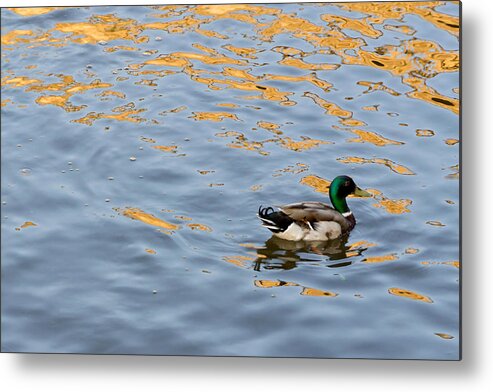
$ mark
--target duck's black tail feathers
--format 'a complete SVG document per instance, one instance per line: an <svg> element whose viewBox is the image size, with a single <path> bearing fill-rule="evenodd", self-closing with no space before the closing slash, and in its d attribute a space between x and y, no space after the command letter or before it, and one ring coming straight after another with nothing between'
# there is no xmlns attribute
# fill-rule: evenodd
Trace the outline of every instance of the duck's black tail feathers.
<svg viewBox="0 0 493 392"><path fill-rule="evenodd" d="M267 228L274 233L278 233L283 232L290 226L293 221L290 217L281 211L276 211L271 207L262 208L260 205L257 215L262 222L262 225Z"/></svg>

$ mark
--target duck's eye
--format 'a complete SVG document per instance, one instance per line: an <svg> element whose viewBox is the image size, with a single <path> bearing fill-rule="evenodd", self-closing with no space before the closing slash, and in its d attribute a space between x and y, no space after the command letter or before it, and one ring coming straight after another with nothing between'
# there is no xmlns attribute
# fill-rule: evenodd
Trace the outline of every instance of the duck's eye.
<svg viewBox="0 0 493 392"><path fill-rule="evenodd" d="M344 184L345 187L350 187L350 182L348 181L347 180Z"/></svg>

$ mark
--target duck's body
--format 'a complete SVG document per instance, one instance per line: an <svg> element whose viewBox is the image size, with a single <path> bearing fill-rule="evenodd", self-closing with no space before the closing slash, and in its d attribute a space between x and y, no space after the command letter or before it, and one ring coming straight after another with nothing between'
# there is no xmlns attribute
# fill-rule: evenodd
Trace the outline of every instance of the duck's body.
<svg viewBox="0 0 493 392"><path fill-rule="evenodd" d="M325 241L337 238L351 231L354 227L356 223L355 217L348 207L345 199L348 194L355 194L359 196L370 196L370 194L357 187L352 179L347 176L339 176L334 179L331 185L329 194L334 208L322 202L303 202L279 206L277 212L271 207L263 208L259 208L258 216L261 220L263 225L273 232L275 236L286 240L299 241Z"/></svg>

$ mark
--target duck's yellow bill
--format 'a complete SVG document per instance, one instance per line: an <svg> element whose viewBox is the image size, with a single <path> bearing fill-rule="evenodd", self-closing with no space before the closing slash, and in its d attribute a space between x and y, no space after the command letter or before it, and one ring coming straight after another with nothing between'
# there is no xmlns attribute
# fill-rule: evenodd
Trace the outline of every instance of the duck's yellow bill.
<svg viewBox="0 0 493 392"><path fill-rule="evenodd" d="M358 187L356 187L355 191L352 193L356 196L363 197L371 197L372 195L368 192Z"/></svg>

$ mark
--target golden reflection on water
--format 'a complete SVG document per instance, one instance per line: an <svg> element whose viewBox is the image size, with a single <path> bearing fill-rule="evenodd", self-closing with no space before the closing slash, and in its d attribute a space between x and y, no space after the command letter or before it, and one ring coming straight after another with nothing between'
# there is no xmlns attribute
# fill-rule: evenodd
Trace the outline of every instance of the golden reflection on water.
<svg viewBox="0 0 493 392"><path fill-rule="evenodd" d="M193 230L205 231L206 232L211 232L212 230L213 229L208 226L203 224L193 223L187 224L187 226Z"/></svg>
<svg viewBox="0 0 493 392"><path fill-rule="evenodd" d="M388 159L384 158L372 158L370 159L358 157L346 157L342 158L338 158L338 161L345 163L352 164L363 164L370 163L384 165L388 167L392 171L398 174L405 175L414 175L415 173L409 169L402 165L396 163Z"/></svg>
<svg viewBox="0 0 493 392"><path fill-rule="evenodd" d="M226 112L193 112L193 114L192 118L195 120L200 121L205 121L203 120L218 122L222 121L225 119L230 119L232 120L239 121L238 117L234 114Z"/></svg>
<svg viewBox="0 0 493 392"><path fill-rule="evenodd" d="M356 129L350 131L359 137L349 139L346 141L350 142L365 143L370 143L380 147L390 145L401 145L405 143L394 140L389 139L382 136L377 133L363 130Z"/></svg>
<svg viewBox="0 0 493 392"><path fill-rule="evenodd" d="M111 96L115 96L121 99L125 99L126 97L125 93L111 90L106 90L102 92L97 96L106 97Z"/></svg>
<svg viewBox="0 0 493 392"><path fill-rule="evenodd" d="M459 164L449 167L449 168L452 172L445 177L448 179L454 179L458 180L460 175L459 166Z"/></svg>
<svg viewBox="0 0 493 392"><path fill-rule="evenodd" d="M458 261L452 261L436 262L424 261L420 263L424 265L447 265L452 266L456 268L460 268L460 262Z"/></svg>
<svg viewBox="0 0 493 392"><path fill-rule="evenodd" d="M117 207L116 211L122 215L131 219L140 221L149 225L155 226L169 230L176 230L180 228L180 226L165 221L141 210L137 208L132 208L118 209Z"/></svg>
<svg viewBox="0 0 493 392"><path fill-rule="evenodd" d="M367 263L380 263L389 261L393 261L398 259L397 255L394 253L385 255L380 256L376 256L366 257L362 260L362 262Z"/></svg>
<svg viewBox="0 0 493 392"><path fill-rule="evenodd" d="M446 340L453 339L455 338L451 335L444 333L436 333L434 334L443 339L448 339Z"/></svg>
<svg viewBox="0 0 493 392"><path fill-rule="evenodd" d="M303 96L310 98L319 106L325 110L325 114L339 117L343 119L347 118L351 118L353 114L351 111L344 110L334 103L325 100L321 98L321 97L314 93L309 92L305 92Z"/></svg>
<svg viewBox="0 0 493 392"><path fill-rule="evenodd" d="M234 19L254 26L263 40L271 40L276 35L289 33L310 43L322 53L327 48L341 58L344 64L363 65L385 70L402 77L402 82L414 89L406 95L458 113L458 100L439 93L426 84L426 80L442 72L457 72L459 64L458 51L446 51L435 42L418 39L406 40L399 46L386 45L369 52L364 49L365 39L347 36L345 30L360 32L364 37L377 38L382 33L373 26L382 22L387 30L397 30L413 36L413 29L384 24L387 19L402 20L408 14L413 14L454 35L458 35L458 18L437 12L434 8L441 2L409 3L363 5L354 3L337 3L340 8L365 13L366 17L357 19L328 14L320 16L327 26L320 26L292 14L285 14L274 7L256 6L245 4L185 7L180 10L166 10L164 14L155 13L155 17L174 15L181 15L186 11L191 14L170 22L139 23L135 20L118 18L114 14L94 15L86 22L57 23L53 29L38 34L30 30L13 30L2 35L2 44L7 47L21 43L46 43L64 45L68 42L79 44L89 44L106 43L117 40L128 40L136 44L147 42L149 37L141 34L147 30L162 30L172 34L182 34L186 31L196 31L211 37L226 38L219 33L201 27L221 19ZM202 45L194 44L195 48L206 53L178 52L163 55L140 64L130 66L135 70L145 65L156 65L182 68L194 81L208 84L211 89L222 85L247 91L263 90L262 99L275 100L287 105L296 104L288 99L289 92L283 92L268 86L257 86L260 78L250 76L243 70L216 72L221 75L239 77L241 81L203 77L204 73L211 75L216 73L195 68L191 61L197 61L207 64L247 65L246 60L255 59L256 48L222 45L227 50L243 59L234 59ZM279 64L311 71L332 70L339 68L338 64L314 64L303 60L307 53L294 48L276 47L284 56ZM346 118L351 117L351 113L310 93L304 96L310 97L329 114ZM360 81L360 85L368 87L366 92L383 91L395 96L399 93L380 82ZM56 7L9 9L19 14L29 16L56 11ZM300 78L309 81L328 92L332 84L320 79L313 73ZM264 75L265 80L295 81L298 77L278 75ZM133 46L116 46L104 49L110 52L114 50L135 50ZM274 20L261 24L257 18L269 14ZM59 32L67 35L62 38L58 37ZM56 105L64 106L59 98ZM347 50L355 50L349 55Z"/></svg>
<svg viewBox="0 0 493 392"><path fill-rule="evenodd" d="M239 266L237 267L247 268L249 264L248 262L250 262L255 259L254 258L249 256L239 255L235 255L237 256L225 256L224 255L223 260L234 265Z"/></svg>
<svg viewBox="0 0 493 392"><path fill-rule="evenodd" d="M2 85L11 85L15 87L22 87L27 85L41 83L41 81L37 79L33 79L25 76L20 76L18 77L8 77L2 78Z"/></svg>
<svg viewBox="0 0 493 392"><path fill-rule="evenodd" d="M367 248L376 246L377 244L370 242L369 242L365 240L362 240L348 245L348 248L349 250L353 250L363 248L367 249Z"/></svg>
<svg viewBox="0 0 493 392"><path fill-rule="evenodd" d="M439 18L436 12L424 13L413 7L390 12L380 7L363 8L374 15L361 21L327 15L321 16L331 27L339 29L326 39L315 36L329 31L324 28L290 15L283 15L273 8L242 6L195 7L198 15L214 16L212 20L219 18L232 18L259 25L251 15L277 15L278 20L260 32L264 39L270 39L275 35L289 31L317 46L334 44L333 49L360 48L361 40L345 37L341 30L345 28L358 31L367 37L375 37L380 34L370 25L377 20L393 15L401 19L405 13L414 12L439 24L443 24L443 18ZM406 43L407 54L403 56L398 47L387 46L374 54L358 49L358 59L336 50L345 63L363 64L379 68L384 68L397 75L411 74L411 70L418 71L413 75L402 79L404 83L415 89L407 95L458 112L458 100L442 96L426 85L425 79L432 73L457 71L458 67L458 54L454 52L445 52L436 43L419 40ZM145 65L179 67L195 81L208 84L211 89L221 85L246 91L262 91L261 95L254 97L288 103L291 92L282 92L275 88L258 84L262 80L276 80L290 82L309 82L325 91L329 91L333 84L318 78L314 72L304 76L291 76L268 74L261 77L254 76L247 70L225 67L220 72L205 72L241 80L206 78L201 76L205 71L195 68L191 61L214 65L246 65L246 61L231 58L203 45L193 44L195 48L205 53L176 52L132 65L133 72L154 73L163 71L135 71ZM68 39L78 44L105 42L121 39L131 40L136 43L148 41L146 37L137 37L145 29L162 29L172 33L181 33L187 29L191 30L208 21L188 17L178 21L140 25L131 19L121 19L111 15L96 15L86 23L58 23L53 30L71 34ZM2 78L2 84L17 87L29 86L26 91L62 91L63 95L41 95L36 100L37 104L58 106L67 111L80 111L86 106L73 106L69 100L74 95L91 89L111 87L113 85L96 80L88 84L77 83L71 76L56 75L62 80L58 83L43 84L40 80L23 76ZM227 145L231 147L257 151L263 155L269 154L263 148L265 143L274 142L282 147L295 151L307 150L330 142L303 137L299 142L289 137L258 141L249 141L243 133L230 132L224 134L234 136L236 141ZM136 115L146 109L136 109L134 104L130 103L121 108L113 108L114 114L91 112L73 122L91 125L99 118L142 123L145 119ZM302 60L307 54L295 48L277 47L273 49L283 54L280 64L313 71L338 69L336 64L313 64ZM350 126L358 126L366 123L353 118L353 113L311 92L305 92L304 96L310 98L329 115L339 117L342 124ZM349 139L350 142L370 143L378 146L399 145L404 143L389 139L375 132L356 129L350 131L358 137ZM338 159L345 163L373 163L385 165L397 174L414 175L410 169L384 158L373 158L347 157ZM46 34L36 36L31 30L18 30L2 35L2 42L5 46L32 40L21 36L35 36L34 41L52 41ZM239 120L236 114L228 112L193 112L194 120L222 121L226 119ZM390 213L408 212L409 200L392 201L382 197L376 206L383 207ZM375 91L383 91L394 96L401 94L380 82L359 81L358 84L367 87L366 94ZM254 58L255 49L225 45L226 50L245 58ZM259 122L259 126L277 135L283 134L276 123ZM312 183L313 177L305 177L301 182L314 187L320 193L324 185ZM103 97L112 95L124 99L126 94L111 90L106 90L101 93ZM177 146L155 146L154 148L167 152L176 152ZM427 130L416 130L417 136L431 136L433 131ZM427 74L415 69L418 64L426 64ZM423 55L416 64L410 62L411 55ZM443 27L448 31L453 31L453 22L446 18L450 22ZM134 50L131 46L112 47L119 50ZM350 6L346 4L341 6L359 9L359 5ZM366 110L376 110L378 106L369 106ZM246 11L251 14L247 17L238 11ZM161 76L169 74L167 69ZM333 40L336 36L337 44Z"/></svg>
<svg viewBox="0 0 493 392"><path fill-rule="evenodd" d="M30 227L34 227L39 226L35 223L30 221L27 221L20 226L15 228L16 231L20 231L22 229Z"/></svg>
<svg viewBox="0 0 493 392"><path fill-rule="evenodd" d="M390 199L385 197L381 194L374 192L375 198L378 202L372 205L378 208L383 208L387 212L391 214L400 214L407 213L411 212L408 207L412 204L412 200L408 199ZM371 191L376 191L375 189Z"/></svg>
<svg viewBox="0 0 493 392"><path fill-rule="evenodd" d="M432 299L427 296L408 290L403 289L399 288L391 288L387 291L392 295L399 296L411 299L429 303L433 303Z"/></svg>
<svg viewBox="0 0 493 392"><path fill-rule="evenodd" d="M138 49L135 47L121 45L117 45L117 46L108 47L104 49L102 49L106 52L112 53L118 51L122 50L127 51L135 51Z"/></svg>
<svg viewBox="0 0 493 392"><path fill-rule="evenodd" d="M83 93L88 90L112 87L111 83L103 83L100 79L96 79L87 84L75 81L73 77L69 75L57 74L56 77L61 81L53 83L43 83L39 80L30 78L24 76L14 77L5 76L2 80L2 85L11 85L15 87L22 87L27 86L25 90L28 92L34 91L35 92L62 92L62 95L40 95L35 101L40 105L53 105L58 106L69 112L79 111L87 107L86 105L75 106L71 104L70 99L73 95Z"/></svg>
<svg viewBox="0 0 493 392"><path fill-rule="evenodd" d="M160 231L165 234L173 234L176 230L180 230L182 226L171 223L163 219L157 217L138 208L132 208L128 207L126 208L114 208L114 210L123 216L130 218L130 219L140 221L146 224L160 228ZM213 230L210 226L199 223L187 223L186 226L193 231L213 232ZM193 218L181 215L176 215L175 219L186 221L191 221ZM171 212L173 211L163 210L163 212Z"/></svg>
<svg viewBox="0 0 493 392"><path fill-rule="evenodd" d="M427 86L424 80L416 77L411 77L409 78L403 79L403 83L407 84L413 88L413 91L406 94L410 97L419 99L442 108L450 110L456 114L459 114L459 100L454 98L448 97L439 93L431 87Z"/></svg>
<svg viewBox="0 0 493 392"><path fill-rule="evenodd" d="M450 139L446 139L445 142L448 145L452 146L460 142L458 141L460 140L453 138L448 138Z"/></svg>
<svg viewBox="0 0 493 392"><path fill-rule="evenodd" d="M30 30L13 30L7 33L6 33L1 36L1 44L6 46L10 45L14 45L18 43L25 43L29 42L29 38L26 38L26 36L33 36L34 34L35 33ZM5 47L7 48L4 49L8 50L12 50L12 48ZM25 38L20 38L23 37Z"/></svg>
<svg viewBox="0 0 493 392"><path fill-rule="evenodd" d="M22 8L7 8L11 11L19 15L27 17L41 15L49 13L62 8L64 7L34 7L32 8L28 7L24 7Z"/></svg>
<svg viewBox="0 0 493 392"><path fill-rule="evenodd" d="M261 288L286 287L302 287L302 292L301 290L300 295L311 296L319 296L334 297L339 294L333 292L320 290L318 289L308 287L304 287L296 283L292 282L288 282L279 280L275 281L269 280L255 280L254 283L255 286Z"/></svg>
<svg viewBox="0 0 493 392"><path fill-rule="evenodd" d="M53 31L70 34L67 38L72 42L80 44L96 44L102 41L107 42L117 40L130 40L136 43L147 42L148 38L146 36L136 37L141 33L143 29L135 20L129 19L122 19L117 17L112 14L106 15L96 15L91 17L88 22L77 22L57 23Z"/></svg>
<svg viewBox="0 0 493 392"><path fill-rule="evenodd" d="M331 181L325 179L316 175L310 175L303 177L300 181L301 184L310 186L310 187L314 188L315 191L320 193L329 194L329 189Z"/></svg>
<svg viewBox="0 0 493 392"><path fill-rule="evenodd" d="M302 163L299 162L294 165L288 165L287 167L280 169L276 170L276 172L271 176L276 177L282 176L284 172L285 173L300 174L300 173L305 172L309 169L309 165Z"/></svg>
<svg viewBox="0 0 493 392"><path fill-rule="evenodd" d="M156 146L152 146L152 148L165 152L167 152L176 153L177 151L178 146L174 145L167 146L163 145L158 145Z"/></svg>
<svg viewBox="0 0 493 392"><path fill-rule="evenodd" d="M435 135L434 131L430 130L422 129L417 129L416 132L416 136L423 137L431 137Z"/></svg>
<svg viewBox="0 0 493 392"><path fill-rule="evenodd" d="M415 34L416 32L417 31L409 26L403 25L392 25L388 24L384 26L384 29L404 34L411 36Z"/></svg>
<svg viewBox="0 0 493 392"><path fill-rule="evenodd" d="M402 95L398 92L384 85L383 82L360 81L359 80L356 84L368 87L368 89L367 90L363 92L363 94L367 94L376 91L382 91L388 93L393 96L398 96Z"/></svg>
<svg viewBox="0 0 493 392"><path fill-rule="evenodd" d="M378 147L378 154L363 156L337 156L340 163L352 165L378 165L402 176L415 176L415 172L406 166L384 157L387 150L403 148L407 136L380 129L366 129L369 123L357 118L349 97L345 103L333 102L332 94L342 88L335 83L340 67L361 66L383 71L398 78L401 89L377 79L356 81L364 98L372 98L382 94L389 98L415 99L459 115L459 99L448 94L459 94L458 87L447 92L434 90L427 82L438 75L459 71L459 51L446 49L434 41L416 37L416 29L404 24L409 16L416 16L456 38L459 33L459 18L436 11L441 2L333 3L343 10L364 14L356 18L324 13L316 23L278 9L274 4L266 6L243 4L180 6L152 6L152 16L160 21L142 23L132 18L119 18L115 14L93 15L87 21L58 23L46 31L23 29L3 31L1 42L3 51L13 51L25 45L30 49L40 46L101 45L104 56L135 55L119 77L109 80L101 80L87 68L84 75L91 81L81 82L71 75L38 73L33 77L25 72L17 75L10 71L2 73L1 86L36 94L32 99L39 106L53 106L69 112L87 111L72 119L74 123L91 126L98 120L156 124L156 120L143 117L147 109L126 100L123 82L132 77L142 77L131 81L135 88L151 89L159 85L157 80L181 73L193 83L203 84L212 92L231 88L244 101L261 100L283 106L282 111L301 102L309 103L318 113L334 117L331 131L347 135L346 142L363 144L369 148ZM276 123L260 116L251 132L241 127L243 110L261 107L233 103L221 98L217 111L202 111L184 106L160 109L159 116L171 116L188 110L186 116L195 121L232 124L232 128L218 128L214 135L229 148L259 154L261 159L271 154L273 146L298 154L331 147L336 140L329 133L321 138L290 134L285 122ZM225 255L222 260L243 268L269 266L270 261L281 260L282 268L289 269L302 261L301 252L328 256L331 260L355 258L377 243L362 240L348 245L345 239L337 243L304 245L299 248L288 244L270 242L266 245L240 244L254 252L249 255ZM252 26L256 37L267 44L285 33L299 40L298 48L273 44L270 49L283 73L261 73L261 49L250 44L233 45L225 33L214 30L218 22L227 18ZM213 228L184 215L174 215L183 225L168 222L136 207L115 209L123 216L158 228L167 235L186 227L191 231L209 233ZM142 44L150 42L146 34L157 31L173 36L192 32L221 42L214 48L196 42L181 50L164 53L156 49L142 50ZM326 196L329 192L330 181L318 175L306 173L311 168L304 162L291 162L273 172L272 177L303 174L299 182ZM367 189L374 201L372 206L392 215L410 214L413 202L410 198L389 199L379 189ZM333 296L338 294L278 280L255 280L255 286L263 288L294 286L301 288L300 295ZM97 90L98 102L116 100L120 106L101 110L96 106L74 105L71 101L80 94L88 93ZM151 144L153 149L176 157L180 147L178 143L156 145L157 140L145 131L140 141ZM38 7L34 8L9 8L13 12L26 18L57 11L60 7ZM382 30L403 35L395 45L384 45L373 48L367 43L382 36ZM444 136L430 129L415 129L416 137L434 137L450 147L460 143L458 139ZM391 288L389 294L432 303L429 297L405 289ZM395 252L381 255L361 257L363 263L386 263L399 259ZM365 102L364 115L379 115L380 105ZM458 180L459 166L443 168L452 172L445 178ZM336 59L325 62L311 59L312 55L329 55ZM444 262L422 262L423 265L444 264L459 268L459 261ZM262 184L253 184L246 189L252 192L263 191ZM216 170L196 169L200 175L212 175ZM440 228L446 225L431 219L425 223ZM415 255L420 249L408 247L403 254ZM211 182L208 187L223 187L225 183ZM15 230L37 225L27 222ZM0 105L14 104L11 99L4 99ZM304 90L295 100L296 88ZM155 254L153 249L145 249L146 253ZM354 37L354 32L360 33L362 37ZM25 70L36 69L34 64Z"/></svg>
<svg viewBox="0 0 493 392"><path fill-rule="evenodd" d="M374 105L370 106L366 106L362 107L363 110L370 111L378 111L378 109L379 105Z"/></svg>
<svg viewBox="0 0 493 392"><path fill-rule="evenodd" d="M301 136L301 141L296 141L290 138L291 137L279 138L280 146L289 149L293 151L297 151L308 150L318 146L322 144L332 144L328 141L319 140L310 138L305 136Z"/></svg>

